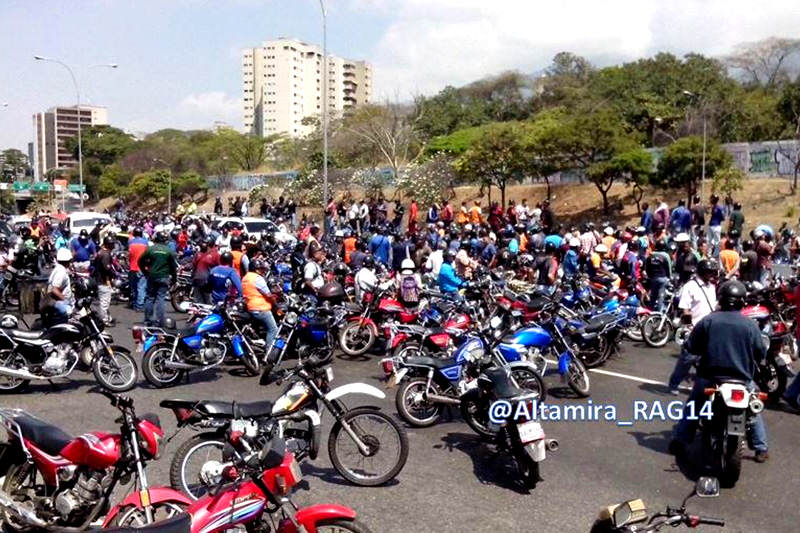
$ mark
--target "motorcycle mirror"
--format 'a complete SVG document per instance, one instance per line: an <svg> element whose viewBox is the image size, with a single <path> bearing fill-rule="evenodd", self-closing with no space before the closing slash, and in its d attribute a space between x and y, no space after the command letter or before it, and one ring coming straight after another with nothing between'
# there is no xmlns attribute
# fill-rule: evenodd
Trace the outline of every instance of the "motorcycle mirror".
<svg viewBox="0 0 800 533"><path fill-rule="evenodd" d="M499 328L502 324L502 320L499 316L494 316L490 321L490 326L494 329L495 329Z"/></svg>
<svg viewBox="0 0 800 533"><path fill-rule="evenodd" d="M615 528L620 528L627 525L643 521L647 518L647 509L642 499L637 499L624 502L614 507L611 513L611 520Z"/></svg>
<svg viewBox="0 0 800 533"><path fill-rule="evenodd" d="M697 481L695 488L695 494L701 498L710 498L719 496L720 488L719 480L713 477L701 476Z"/></svg>

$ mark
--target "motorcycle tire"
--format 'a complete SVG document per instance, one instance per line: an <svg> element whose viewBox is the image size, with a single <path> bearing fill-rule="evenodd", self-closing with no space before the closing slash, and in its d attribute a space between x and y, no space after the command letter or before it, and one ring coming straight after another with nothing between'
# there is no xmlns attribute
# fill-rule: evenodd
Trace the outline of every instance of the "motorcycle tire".
<svg viewBox="0 0 800 533"><path fill-rule="evenodd" d="M23 391L30 385L30 380L22 379L4 375L0 375L0 393L18 393ZM14 368L23 368L27 367L27 362L23 356L11 350L0 350L0 366L4 366Z"/></svg>
<svg viewBox="0 0 800 533"><path fill-rule="evenodd" d="M537 393L538 397L537 400L542 404L547 398L547 390L541 375L531 369L523 368L513 368L511 371L511 375L518 387L529 393Z"/></svg>
<svg viewBox="0 0 800 533"><path fill-rule="evenodd" d="M395 478L404 467L408 457L409 449L408 438L405 429L396 422L392 417L373 407L358 407L347 412L335 422L328 437L328 450L331 463L339 474L349 482L359 486L377 486L385 484ZM391 467L385 472L375 476L367 477L360 475L345 466L339 453L339 436L343 434L349 443L356 446L344 428L343 423L347 423L357 433L361 432L358 418L379 418L393 430L397 437L399 445L398 453ZM378 452L385 446L385 442L373 442L377 439L373 434L363 433L359 437L367 444L372 444Z"/></svg>
<svg viewBox="0 0 800 533"><path fill-rule="evenodd" d="M14 288L7 283L3 289L2 298L2 302L5 308L8 309L12 308L15 309L19 309L20 302L19 301L19 292L14 290Z"/></svg>
<svg viewBox="0 0 800 533"><path fill-rule="evenodd" d="M567 385L580 397L586 397L590 396L590 381L587 369L579 359L573 357L570 360L567 372Z"/></svg>
<svg viewBox="0 0 800 533"><path fill-rule="evenodd" d="M422 395L427 387L427 378L412 378L403 382L397 391L395 401L398 414L405 422L414 427L430 427L438 422L444 410L444 406L421 398L413 401L409 396ZM429 410L428 416L419 416L418 412L424 408ZM436 385L432 383L431 388L435 394L441 394ZM423 406L419 409L415 409L415 406Z"/></svg>
<svg viewBox="0 0 800 533"><path fill-rule="evenodd" d="M193 455L200 453L205 449L214 456L206 455L206 461L215 460L224 463L222 451L227 444L225 439L216 432L207 432L195 435L184 442L176 451L170 465L169 475L171 488L187 495L193 500L197 500L207 494L210 487L206 487L199 479L199 472L188 472L188 467ZM219 450L218 454L211 450Z"/></svg>
<svg viewBox="0 0 800 533"><path fill-rule="evenodd" d="M164 362L169 359L172 349L171 345L163 344L155 344L146 351L142 359L142 370L147 381L156 388L164 388L176 384L184 376L184 371L175 369L163 369Z"/></svg>
<svg viewBox="0 0 800 533"><path fill-rule="evenodd" d="M138 530L148 525L146 516L142 508L138 508L133 506L125 506L118 514L110 525L114 528L134 529ZM167 501L152 504L151 511L155 522L161 522L173 518L182 513L186 512L186 505L179 502Z"/></svg>
<svg viewBox="0 0 800 533"><path fill-rule="evenodd" d="M759 390L768 394L768 398L771 403L779 403L787 387L787 376L783 369L778 366L770 357L767 357L762 366L758 367L756 375L756 380Z"/></svg>
<svg viewBox="0 0 800 533"><path fill-rule="evenodd" d="M659 348L665 346L673 336L673 326L668 317L663 320L663 325L659 328L663 315L659 313L653 313L646 318L642 325L642 335L643 339L648 346L655 348Z"/></svg>
<svg viewBox="0 0 800 533"><path fill-rule="evenodd" d="M624 331L625 336L629 338L632 342L642 342L643 338L642 327L644 322L649 315L639 315L634 319L634 323L632 324L626 329Z"/></svg>
<svg viewBox="0 0 800 533"><path fill-rule="evenodd" d="M92 370L95 378L102 387L112 392L118 393L130 390L135 386L138 379L138 370L136 362L130 354L116 349L112 348L113 356L116 360L113 364L109 361L110 355L103 355L96 353L92 361ZM122 382L113 382L109 376L109 371L112 375L119 372L126 367L129 369L129 376L122 376Z"/></svg>
<svg viewBox="0 0 800 533"><path fill-rule="evenodd" d="M315 527L316 531L323 533L331 532L352 533L372 533L368 527L356 519L334 518L336 519L326 519L316 522Z"/></svg>
<svg viewBox="0 0 800 533"><path fill-rule="evenodd" d="M22 458L19 462L9 467L6 473L2 486L2 490L7 494L13 494L20 490L27 483L29 483L31 476L31 468L34 468L33 464ZM18 533L30 530L30 526L24 523L17 523L14 515L7 513L0 508L0 515L2 531L9 533ZM30 491L34 490L31 486Z"/></svg>
<svg viewBox="0 0 800 533"><path fill-rule="evenodd" d="M517 450L514 455L514 459L518 470L521 476L523 487L528 490L534 489L540 479L540 475L539 464L530 457L524 448L521 450Z"/></svg>
<svg viewBox="0 0 800 533"><path fill-rule="evenodd" d="M247 371L248 375L253 376L259 375L261 371L261 367L259 359L256 353L252 350L248 348L245 348L245 352L242 357L243 363Z"/></svg>
<svg viewBox="0 0 800 533"><path fill-rule="evenodd" d="M353 321L342 328L339 335L339 343L343 352L349 356L361 356L368 352L374 345L377 339L377 333L371 325L367 324L363 324L357 321ZM361 347L351 344L355 336L366 339Z"/></svg>
<svg viewBox="0 0 800 533"><path fill-rule="evenodd" d="M723 461L719 475L720 485L725 488L733 488L740 477L742 465L742 436L727 436L722 456Z"/></svg>
<svg viewBox="0 0 800 533"><path fill-rule="evenodd" d="M577 355L587 368L593 368L601 366L608 358L611 353L610 345L605 337L599 336L593 341L591 346L584 346L579 350L577 351Z"/></svg>
<svg viewBox="0 0 800 533"><path fill-rule="evenodd" d="M461 400L460 407L461 416L470 428L477 434L483 438L492 440L497 436L497 431L492 431L489 427L488 410L478 403L471 400Z"/></svg>
<svg viewBox="0 0 800 533"><path fill-rule="evenodd" d="M179 286L170 291L170 299L173 309L177 312L182 313L186 313L185 309L181 308L181 304L185 302L191 302L192 294L192 287L188 286Z"/></svg>
<svg viewBox="0 0 800 533"><path fill-rule="evenodd" d="M413 357L428 356L418 342L414 341L409 341L397 345L392 352L392 357L395 358L405 359L407 357Z"/></svg>

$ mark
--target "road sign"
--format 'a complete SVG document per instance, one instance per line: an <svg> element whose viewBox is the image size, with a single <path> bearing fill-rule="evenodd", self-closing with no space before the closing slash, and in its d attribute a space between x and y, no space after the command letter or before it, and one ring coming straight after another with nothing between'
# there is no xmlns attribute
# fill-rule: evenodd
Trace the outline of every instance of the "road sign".
<svg viewBox="0 0 800 533"><path fill-rule="evenodd" d="M67 189L71 192L85 192L86 187L79 184L70 184Z"/></svg>

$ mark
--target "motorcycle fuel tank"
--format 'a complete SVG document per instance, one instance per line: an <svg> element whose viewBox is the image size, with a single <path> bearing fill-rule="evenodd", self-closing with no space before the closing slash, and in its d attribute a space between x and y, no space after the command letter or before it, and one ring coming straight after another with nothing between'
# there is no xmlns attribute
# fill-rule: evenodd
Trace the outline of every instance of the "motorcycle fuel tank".
<svg viewBox="0 0 800 533"><path fill-rule="evenodd" d="M94 432L79 436L65 446L61 453L62 457L77 465L85 465L95 469L104 469L113 465L119 460L121 439L120 435L100 432Z"/></svg>
<svg viewBox="0 0 800 533"><path fill-rule="evenodd" d="M196 326L195 335L201 335L209 333L215 333L222 329L223 323L221 316L214 314L210 314L200 321Z"/></svg>
<svg viewBox="0 0 800 533"><path fill-rule="evenodd" d="M544 347L549 345L552 341L550 334L544 329L538 326L524 327L509 335L503 338L502 344L507 344L520 345L526 347Z"/></svg>

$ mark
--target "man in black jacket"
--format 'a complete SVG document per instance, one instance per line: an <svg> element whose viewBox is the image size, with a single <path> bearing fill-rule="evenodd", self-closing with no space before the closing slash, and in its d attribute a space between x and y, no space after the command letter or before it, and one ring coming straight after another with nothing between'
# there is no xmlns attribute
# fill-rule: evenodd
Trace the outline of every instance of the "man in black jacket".
<svg viewBox="0 0 800 533"><path fill-rule="evenodd" d="M721 286L719 293L720 310L708 315L695 325L684 346L688 352L699 356L696 379L688 400L695 403L695 412L699 412L706 398L703 389L713 386L720 380L730 379L746 381L752 390L756 363L765 357L766 351L757 324L740 313L747 290L741 282L732 279ZM769 459L766 430L762 417L757 414L748 428L748 441L751 448L755 450L755 461L761 463ZM698 421L684 418L674 427L673 440L669 445L670 453L680 456L685 454L686 447L692 442Z"/></svg>

